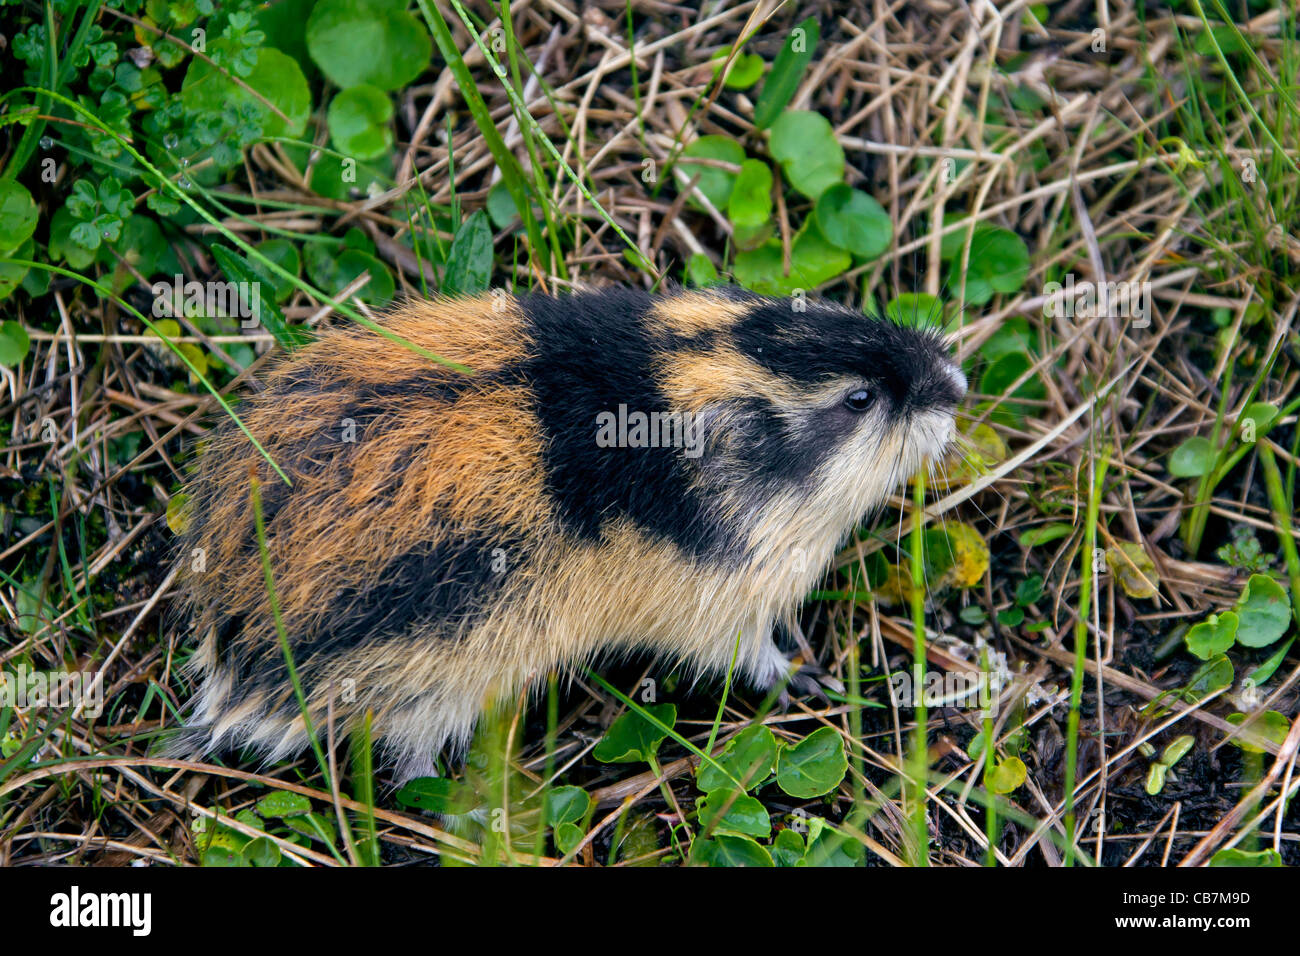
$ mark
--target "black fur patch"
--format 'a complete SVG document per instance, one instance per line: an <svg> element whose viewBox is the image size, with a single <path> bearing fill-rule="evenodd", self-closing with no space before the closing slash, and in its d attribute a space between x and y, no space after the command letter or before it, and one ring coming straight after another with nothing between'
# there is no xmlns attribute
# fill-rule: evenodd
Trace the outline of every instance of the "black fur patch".
<svg viewBox="0 0 1300 956"><path fill-rule="evenodd" d="M598 415L605 412L617 414L619 405L648 414L672 411L651 371L653 357L667 347L671 339L647 325L646 314L654 303L650 295L635 289L611 289L562 298L531 295L519 299L529 325L533 351L522 370L535 395L535 412L541 424L546 485L567 528L585 539L597 539L608 522L620 518L701 558L718 553L723 543L721 529L710 519L704 503L690 484L689 465L682 448L599 447L596 440Z"/></svg>
<svg viewBox="0 0 1300 956"><path fill-rule="evenodd" d="M886 320L871 318L842 308L810 303L804 312L793 311L791 300L768 300L755 307L735 331L737 345L744 353L773 372L800 384L812 386L837 377L855 377L875 387L882 398L886 396L895 415L947 405L954 405L962 398L946 369L952 364L937 332L901 326Z"/></svg>
<svg viewBox="0 0 1300 956"><path fill-rule="evenodd" d="M421 547L393 557L368 587L344 589L333 598L327 620L336 622L334 629L310 642L313 655L335 656L361 644L379 641L404 634L416 625L435 622L448 630L472 622L491 601L494 592L508 581L510 574L525 555L521 544L513 540L491 540L484 538L461 538Z"/></svg>

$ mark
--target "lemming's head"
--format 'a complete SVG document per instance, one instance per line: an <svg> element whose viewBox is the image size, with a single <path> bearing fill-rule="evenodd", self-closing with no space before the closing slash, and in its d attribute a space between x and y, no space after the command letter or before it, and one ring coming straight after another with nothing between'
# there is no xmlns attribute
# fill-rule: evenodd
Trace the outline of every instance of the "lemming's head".
<svg viewBox="0 0 1300 956"><path fill-rule="evenodd" d="M817 300L766 298L735 289L683 291L656 298L626 288L568 298L528 297L522 301L534 350L528 376L537 396L548 485L572 525L589 534L620 518L697 551L709 549L722 523L757 547L756 537L777 533L758 524L789 524L788 534L846 532L928 459L939 458L952 434L954 411L967 386L937 331L912 328Z"/></svg>

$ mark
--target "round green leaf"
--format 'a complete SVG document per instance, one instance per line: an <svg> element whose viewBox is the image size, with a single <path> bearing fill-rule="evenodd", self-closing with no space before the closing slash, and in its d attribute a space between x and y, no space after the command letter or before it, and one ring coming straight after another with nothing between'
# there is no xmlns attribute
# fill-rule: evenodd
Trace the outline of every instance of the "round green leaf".
<svg viewBox="0 0 1300 956"><path fill-rule="evenodd" d="M1189 650L1193 655L1204 661L1224 653L1234 644L1237 634L1239 623L1238 615L1230 611L1217 615L1211 614L1206 620L1195 625L1185 634L1184 639Z"/></svg>
<svg viewBox="0 0 1300 956"><path fill-rule="evenodd" d="M750 837L721 834L711 839L696 839L692 846L690 861L692 865L715 867L773 867L774 863L769 852Z"/></svg>
<svg viewBox="0 0 1300 956"><path fill-rule="evenodd" d="M809 798L827 793L839 785L848 768L842 738L834 728L823 727L796 744L782 749L777 759L777 783L783 791L794 797Z"/></svg>
<svg viewBox="0 0 1300 956"><path fill-rule="evenodd" d="M1271 849L1256 851L1248 851L1235 848L1231 848L1218 851L1212 856L1209 867L1260 867L1279 868L1284 866L1280 854L1275 850Z"/></svg>
<svg viewBox="0 0 1300 956"><path fill-rule="evenodd" d="M791 271L788 276L783 273L783 260L781 244L775 239L767 242L755 249L737 253L733 265L734 278L743 286L761 294L781 296L791 295L797 290L810 290L846 271L852 263L850 255L826 241L810 220L793 242L791 252Z"/></svg>
<svg viewBox="0 0 1300 956"><path fill-rule="evenodd" d="M1001 794L1011 793L1022 785L1027 778L1027 767L1020 758L1012 756L1004 760L997 761L990 774L987 783L988 789L994 793Z"/></svg>
<svg viewBox="0 0 1300 956"><path fill-rule="evenodd" d="M771 127L770 149L773 156L781 165L787 179L796 190L808 198L816 200L830 186L843 182L845 166L845 155L828 120L819 113L808 111L786 111L779 116Z"/></svg>
<svg viewBox="0 0 1300 956"><path fill-rule="evenodd" d="M1175 477L1199 477L1209 474L1213 468L1215 457L1214 449L1209 439L1199 436L1194 436L1187 439L1178 446L1171 455L1169 461L1169 470Z"/></svg>
<svg viewBox="0 0 1300 956"><path fill-rule="evenodd" d="M636 711L628 711L617 718L592 752L593 758L604 763L629 763L646 761L656 753L667 732L658 725L673 728L676 718L676 707L672 704L656 704L645 707L646 712L655 719L653 723Z"/></svg>
<svg viewBox="0 0 1300 956"><path fill-rule="evenodd" d="M746 89L754 84L762 77L764 62L759 55L751 53L742 53L735 58L724 82L725 87L732 89ZM716 61L713 69L715 78L721 70L730 50L724 49L717 52L712 59Z"/></svg>
<svg viewBox="0 0 1300 956"><path fill-rule="evenodd" d="M34 232L38 218L38 210L29 192L23 185L12 179L2 179L0 183L0 255L7 255L23 244Z"/></svg>
<svg viewBox="0 0 1300 956"><path fill-rule="evenodd" d="M705 793L741 784L750 790L762 783L770 773L778 754L778 744L771 730L763 725L757 725L745 729L732 738L721 753L715 759L719 767L707 762L702 763L697 772L697 785Z"/></svg>
<svg viewBox="0 0 1300 956"><path fill-rule="evenodd" d="M727 833L767 838L771 831L770 817L762 802L737 790L715 790L697 801L700 825L716 834Z"/></svg>
<svg viewBox="0 0 1300 956"><path fill-rule="evenodd" d="M197 57L192 60L182 84L181 101L188 110L221 112L229 106L251 106L262 114L262 133L266 136L299 136L304 132L312 104L310 92L305 78L296 61L273 47L263 47L258 52L257 61L251 72L238 83L226 72ZM262 98L274 105L285 118L270 110ZM217 39L211 45L227 44L231 41ZM248 89L261 94L261 99Z"/></svg>
<svg viewBox="0 0 1300 956"><path fill-rule="evenodd" d="M546 796L544 818L547 824L554 826L566 823L575 823L583 818L590 806L591 799L588 793L580 787L572 786L560 786L549 791Z"/></svg>
<svg viewBox="0 0 1300 956"><path fill-rule="evenodd" d="M773 176L767 164L759 160L745 159L741 166L741 170L734 182L727 208L728 218L738 227L755 228L767 223L771 217Z"/></svg>
<svg viewBox="0 0 1300 956"><path fill-rule="evenodd" d="M266 837L260 837L252 840L243 847L240 855L244 866L275 867L281 863L281 852L276 844L270 839Z"/></svg>
<svg viewBox="0 0 1300 956"><path fill-rule="evenodd" d="M782 829L776 835L770 848L771 855L776 866L781 867L792 867L797 865L804 856L806 849L803 838L800 834L790 829Z"/></svg>
<svg viewBox="0 0 1300 956"><path fill-rule="evenodd" d="M393 114L393 106L387 95L376 87L364 84L343 90L335 96L328 109L327 122L334 145L340 152L362 160L372 159L388 151L394 142L389 122Z"/></svg>
<svg viewBox="0 0 1300 956"><path fill-rule="evenodd" d="M419 777L409 781L399 789L395 796L397 801L403 805L448 815L459 815L467 813L479 807L482 801L472 787L461 782L442 777Z"/></svg>
<svg viewBox="0 0 1300 956"><path fill-rule="evenodd" d="M1234 678L1234 669L1226 655L1220 655L1203 664L1193 675L1187 686L1182 691L1183 698L1191 704L1232 685Z"/></svg>
<svg viewBox="0 0 1300 956"><path fill-rule="evenodd" d="M1290 720L1284 715L1276 711L1266 711L1253 721L1243 732L1243 736L1234 737L1230 742L1247 752L1254 753L1263 753L1265 749L1243 738L1245 734L1251 734L1280 746L1284 743L1290 728ZM1240 726L1246 722L1246 714L1235 713L1227 716L1227 722L1235 726Z"/></svg>
<svg viewBox="0 0 1300 956"><path fill-rule="evenodd" d="M839 182L824 190L816 201L815 212L820 230L827 240L837 247L847 250L860 259L873 259L885 251L893 240L892 225L888 214L876 199L866 193Z"/></svg>
<svg viewBox="0 0 1300 956"><path fill-rule="evenodd" d="M580 843L584 835L583 830L574 823L564 822L555 827L554 832L556 846L562 854L569 854Z"/></svg>
<svg viewBox="0 0 1300 956"><path fill-rule="evenodd" d="M25 277L29 271L29 267L8 263L0 264L0 300L7 298L22 284ZM19 248L10 254L5 254L15 259L32 260L35 248L35 242L29 238L21 244Z"/></svg>
<svg viewBox="0 0 1300 956"><path fill-rule="evenodd" d="M688 261L686 267L686 278L691 285L697 287L704 287L718 283L719 275L716 267L705 253L694 253Z"/></svg>
<svg viewBox="0 0 1300 956"><path fill-rule="evenodd" d="M736 177L735 173L712 166L683 162L681 168L688 182L698 175L697 188L717 210L726 212ZM734 138L718 135L709 135L697 138L683 150L683 157L723 161L740 167L745 161L744 148ZM696 209L703 206L692 195L688 200Z"/></svg>
<svg viewBox="0 0 1300 956"><path fill-rule="evenodd" d="M313 9L306 28L306 42L310 56L332 82L343 89L367 83L388 92L405 86L429 66L432 52L430 35L423 24L399 5L383 0L320 0Z"/></svg>
<svg viewBox="0 0 1300 956"><path fill-rule="evenodd" d="M885 305L885 316L898 325L922 328L942 325L943 308L942 301L936 296L926 293L902 293Z"/></svg>
<svg viewBox="0 0 1300 956"><path fill-rule="evenodd" d="M965 301L973 305L982 305L988 302L995 293L1014 293L1022 287L1029 273L1030 263L1028 250L1023 240L1015 233L1003 228L981 225L976 228L972 240L965 286ZM950 289L960 290L962 285L959 271L962 257L960 251L953 257L948 280ZM958 236L964 239L964 232L958 231Z"/></svg>
<svg viewBox="0 0 1300 956"><path fill-rule="evenodd" d="M308 271L313 280L326 292L335 295L365 272L370 272L370 280L359 292L360 297L368 303L379 305L388 302L395 290L393 277L380 261L368 253L355 249L346 249L337 256L328 249L315 243L306 247L304 251Z"/></svg>
<svg viewBox="0 0 1300 956"><path fill-rule="evenodd" d="M1008 389L1035 364L1031 356L1022 352L1008 353L991 363L981 376L979 390L983 395L994 396L1007 395ZM1030 375L1010 396L1031 400L1041 400L1045 395L1045 389L1038 375ZM1033 407L1012 401L1004 401L1001 407L1011 414L1023 416L1030 414Z"/></svg>
<svg viewBox="0 0 1300 956"><path fill-rule="evenodd" d="M301 274L301 260L296 246L288 239L274 238L255 245L256 250L286 271L296 276ZM293 294L294 286L289 281L265 268L259 262L249 259L249 267L268 283L273 290L274 301L280 303L285 301Z"/></svg>
<svg viewBox="0 0 1300 956"><path fill-rule="evenodd" d="M25 358L30 350L30 339L25 329L17 322L13 320L6 320L0 326L0 365L7 366L15 366Z"/></svg>
<svg viewBox="0 0 1300 956"><path fill-rule="evenodd" d="M1238 642L1248 647L1264 647L1278 640L1285 632L1291 620L1290 601L1286 592L1274 579L1266 575L1255 574L1250 577L1235 607L1240 618L1240 623L1237 633Z"/></svg>
<svg viewBox="0 0 1300 956"><path fill-rule="evenodd" d="M310 799L304 795L282 790L275 790L256 803L256 812L265 818L286 818L311 812Z"/></svg>

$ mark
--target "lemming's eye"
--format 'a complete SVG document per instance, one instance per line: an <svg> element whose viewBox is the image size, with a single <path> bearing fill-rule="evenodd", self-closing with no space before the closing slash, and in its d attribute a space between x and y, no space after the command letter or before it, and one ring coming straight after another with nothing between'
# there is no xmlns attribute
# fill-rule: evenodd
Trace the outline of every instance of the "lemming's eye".
<svg viewBox="0 0 1300 956"><path fill-rule="evenodd" d="M863 412L870 408L874 400L874 396L870 390L864 388L852 391L845 397L844 402L845 406L851 410L857 412Z"/></svg>

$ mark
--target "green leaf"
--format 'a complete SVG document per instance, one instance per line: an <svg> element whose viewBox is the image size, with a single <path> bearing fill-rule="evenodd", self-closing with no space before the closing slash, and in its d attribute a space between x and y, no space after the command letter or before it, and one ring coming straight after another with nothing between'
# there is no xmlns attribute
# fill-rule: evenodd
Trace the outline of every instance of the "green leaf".
<svg viewBox="0 0 1300 956"><path fill-rule="evenodd" d="M1045 525L1025 531L1019 537L1019 543L1024 547L1036 547L1067 536L1072 532L1073 528L1071 524L1058 522Z"/></svg>
<svg viewBox="0 0 1300 956"><path fill-rule="evenodd" d="M810 822L807 853L800 866L823 868L832 867L836 868L857 867L862 865L865 858L865 849L861 843L854 839L845 837L838 833L820 817L814 817Z"/></svg>
<svg viewBox="0 0 1300 956"><path fill-rule="evenodd" d="M1149 767L1145 787L1146 792L1153 796L1162 792L1166 782L1166 778L1169 767L1162 762L1153 762Z"/></svg>
<svg viewBox="0 0 1300 956"><path fill-rule="evenodd" d="M404 87L430 66L432 44L429 34L415 17L405 11L404 5L380 0L321 0L315 5L306 27L306 42L311 58L332 82L345 89L365 83L389 92Z"/></svg>
<svg viewBox="0 0 1300 956"><path fill-rule="evenodd" d="M741 166L741 170L734 182L727 209L728 218L738 227L754 228L766 223L771 219L773 177L769 166L760 160L746 159Z"/></svg>
<svg viewBox="0 0 1300 956"><path fill-rule="evenodd" d="M1243 732L1272 742L1280 747L1284 743L1290 728L1290 720L1284 715L1276 711L1266 711L1257 717ZM1265 753L1263 748L1241 736L1231 738L1230 742L1244 751L1251 753ZM1235 726L1242 726L1246 721L1248 716L1239 712L1227 716L1227 722Z"/></svg>
<svg viewBox="0 0 1300 956"><path fill-rule="evenodd" d="M764 62L759 55L751 53L740 53L734 60L724 82L725 87L731 89L746 89L753 85L762 77ZM716 61L713 70L714 78L720 71L730 50L724 49L719 51L711 58Z"/></svg>
<svg viewBox="0 0 1300 956"><path fill-rule="evenodd" d="M262 116L261 127L263 136L299 136L304 132L312 105L310 90L299 66L292 58L272 47L263 47L258 51L256 63L249 75L242 78L242 84L236 83L228 73L197 57L192 60L182 83L181 100L187 110L194 112L221 112L229 108L252 108ZM285 120L271 110L249 88L258 92L284 115ZM218 48L229 41L217 39L211 45Z"/></svg>
<svg viewBox="0 0 1300 956"><path fill-rule="evenodd" d="M942 301L936 296L926 293L902 293L888 302L884 310L886 318L900 326L918 328L936 327L942 325L943 309ZM833 192L838 186L827 192ZM892 223L889 227L892 235Z"/></svg>
<svg viewBox="0 0 1300 956"><path fill-rule="evenodd" d="M1019 757L1012 756L996 762L987 780L987 787L991 792L999 794L1009 794L1024 784L1027 778L1027 767Z"/></svg>
<svg viewBox="0 0 1300 956"><path fill-rule="evenodd" d="M1183 690L1181 695L1186 702L1194 703L1216 692L1232 685L1234 674L1233 666L1225 655L1220 655L1199 667Z"/></svg>
<svg viewBox="0 0 1300 956"><path fill-rule="evenodd" d="M1248 405L1238 419L1238 428L1244 428L1247 422L1252 423L1256 433L1270 426L1279 413L1278 407L1268 403L1256 402Z"/></svg>
<svg viewBox="0 0 1300 956"><path fill-rule="evenodd" d="M656 753L667 732L636 711L628 711L617 718L592 752L594 758L603 763L623 763L646 762ZM654 704L643 708L651 717L668 728L672 728L676 720L676 707L672 704Z"/></svg>
<svg viewBox="0 0 1300 956"><path fill-rule="evenodd" d="M1237 641L1245 646L1255 648L1267 646L1279 639L1286 631L1291 619L1290 601L1286 592L1273 578L1262 574L1254 574L1249 579L1235 607L1240 618Z"/></svg>
<svg viewBox="0 0 1300 956"><path fill-rule="evenodd" d="M448 295L472 295L486 291L489 287L493 256L491 228L486 215L482 210L475 210L457 230L449 251L441 291Z"/></svg>
<svg viewBox="0 0 1300 956"><path fill-rule="evenodd" d="M37 207L29 192L23 185L12 179L0 179L0 255L7 256L24 243L35 231L39 214Z"/></svg>
<svg viewBox="0 0 1300 956"><path fill-rule="evenodd" d="M301 276L301 258L295 245L287 239L274 238L255 245L255 249L261 254L292 275ZM281 303L288 300L292 296L295 286L287 279L272 273L259 264L246 259L249 268L265 279L272 289L274 302ZM297 330L306 333L305 329Z"/></svg>
<svg viewBox="0 0 1300 956"><path fill-rule="evenodd" d="M1172 769L1194 746L1195 738L1190 735L1181 735L1171 742L1163 751L1160 762Z"/></svg>
<svg viewBox="0 0 1300 956"><path fill-rule="evenodd" d="M700 826L717 834L727 833L767 838L770 834L771 826L769 814L759 800L735 790L714 790L696 801ZM724 816L722 810L730 803Z"/></svg>
<svg viewBox="0 0 1300 956"><path fill-rule="evenodd" d="M252 840L244 846L240 854L242 865L260 867L278 867L283 857L279 848L269 837L260 837Z"/></svg>
<svg viewBox="0 0 1300 956"><path fill-rule="evenodd" d="M1172 453L1169 460L1169 470L1175 477L1199 477L1209 474L1213 469L1216 456L1214 448L1209 439L1199 436L1193 436L1182 442Z"/></svg>
<svg viewBox="0 0 1300 956"><path fill-rule="evenodd" d="M963 622L973 626L978 626L984 624L987 619L987 613L981 606L974 604L962 608L959 613L959 617Z"/></svg>
<svg viewBox="0 0 1300 956"><path fill-rule="evenodd" d="M556 846L560 853L568 855L579 844L585 834L582 829L573 823L566 822L560 824L554 828L554 834Z"/></svg>
<svg viewBox="0 0 1300 956"><path fill-rule="evenodd" d="M1282 644L1263 662L1247 676L1246 680L1250 681L1255 686L1260 686L1270 678L1281 664L1297 638L1293 636Z"/></svg>
<svg viewBox="0 0 1300 956"><path fill-rule="evenodd" d="M1015 382L1019 380L1036 362L1031 356L1021 351L1004 355L989 365L981 376L979 390L983 394L991 396L1004 396ZM1001 407L1011 414L1023 417L1032 414L1033 407L1013 400L1017 398L1039 401L1045 397L1046 390L1036 372L1031 375L1004 400Z"/></svg>
<svg viewBox="0 0 1300 956"><path fill-rule="evenodd" d="M1022 287L1029 274L1030 262L1028 250L1023 240L1015 233L1003 228L980 225L974 231L965 286L965 302L974 305L984 305L997 293L1014 293ZM960 273L961 255L959 250L954 256L949 272L948 283L951 289L960 290L962 286ZM958 230L959 242L965 235L964 231Z"/></svg>
<svg viewBox="0 0 1300 956"><path fill-rule="evenodd" d="M697 188L720 213L726 211L737 174L716 167L690 163L682 163L681 168L688 182L698 175ZM739 166L745 162L744 148L735 139L719 135L707 135L698 138L684 148L682 155L690 158L716 160ZM692 194L687 200L694 208L702 209L703 205Z"/></svg>
<svg viewBox="0 0 1300 956"><path fill-rule="evenodd" d="M701 288L718 283L719 275L717 269L707 255L703 253L694 253L687 262L686 271L686 279L694 287Z"/></svg>
<svg viewBox="0 0 1300 956"><path fill-rule="evenodd" d="M382 90L370 85L362 84L342 91L335 96L328 109L327 124L335 147L341 152L362 160L371 159L390 151L393 141L393 135L389 122L393 114L393 107L389 98Z"/></svg>
<svg viewBox="0 0 1300 956"><path fill-rule="evenodd" d="M808 17L793 30L774 60L771 71L755 103L754 125L760 131L771 126L791 100L813 56L819 40L819 25L816 17Z"/></svg>
<svg viewBox="0 0 1300 956"><path fill-rule="evenodd" d="M748 789L752 789L762 783L770 774L778 753L778 743L771 730L761 724L744 729L734 736L715 759L718 767L708 762L701 763L697 772L697 786L706 793L735 786L738 781Z"/></svg>
<svg viewBox="0 0 1300 956"><path fill-rule="evenodd" d="M270 296L261 293L269 280L264 279L266 272L255 268L250 262L225 246L217 244L210 247L215 259L229 280L238 283L247 283L249 288L258 288L256 318L285 350L292 351L312 341L312 333L307 329L290 326L275 302L274 287Z"/></svg>
<svg viewBox="0 0 1300 956"><path fill-rule="evenodd" d="M810 290L845 272L852 263L850 254L827 243L810 219L792 243L790 275L784 275L781 243L773 238L756 249L738 252L732 265L735 278L743 286L761 294L781 296L793 295L796 290Z"/></svg>
<svg viewBox="0 0 1300 956"><path fill-rule="evenodd" d="M997 620L1002 626L1010 628L1018 627L1024 621L1025 615L1024 609L1019 606L1014 606L997 613Z"/></svg>
<svg viewBox="0 0 1300 956"><path fill-rule="evenodd" d="M14 366L18 364L30 353L30 339L25 329L15 320L6 320L0 326L0 366Z"/></svg>
<svg viewBox="0 0 1300 956"><path fill-rule="evenodd" d="M822 192L816 202L815 213L820 230L829 242L838 247L847 250L860 259L875 259L888 248L893 239L892 224L888 214L874 197L838 181ZM937 297L929 296L936 304Z"/></svg>
<svg viewBox="0 0 1300 956"><path fill-rule="evenodd" d="M788 181L799 193L815 201L828 188L843 181L845 166L845 155L829 121L820 113L809 111L789 111L781 114L772 126L769 147L774 158L779 162Z"/></svg>
<svg viewBox="0 0 1300 956"><path fill-rule="evenodd" d="M566 823L575 823L583 818L589 809L591 802L590 795L580 787L572 786L559 786L546 793L544 818L545 822L553 827Z"/></svg>
<svg viewBox="0 0 1300 956"><path fill-rule="evenodd" d="M823 727L796 744L782 748L777 761L777 784L783 791L794 797L809 798L830 792L841 782L847 770L847 761L841 735L833 728Z"/></svg>
<svg viewBox="0 0 1300 956"><path fill-rule="evenodd" d="M1198 658L1205 661L1224 653L1231 648L1235 641L1239 624L1238 614L1228 611L1218 615L1212 614L1205 620L1195 625L1185 634L1184 639L1189 651Z"/></svg>
<svg viewBox="0 0 1300 956"><path fill-rule="evenodd" d="M774 864L779 867L794 867L803 859L806 849L802 835L790 829L783 829L778 832L770 847L770 851Z"/></svg>
<svg viewBox="0 0 1300 956"><path fill-rule="evenodd" d="M10 296L23 282L29 271L29 267L8 263L0 263L0 301ZM4 257L31 261L35 250L35 245L33 240L29 238L20 245L18 249L10 253L2 254ZM49 276L42 270L37 270L44 275ZM4 364L1 359L0 364Z"/></svg>
<svg viewBox="0 0 1300 956"><path fill-rule="evenodd" d="M1235 848L1231 848L1215 851L1209 863L1209 867L1284 867L1279 851L1271 849L1256 851L1248 851Z"/></svg>
<svg viewBox="0 0 1300 956"><path fill-rule="evenodd" d="M716 867L774 867L773 859L766 849L749 837L721 834L711 839L696 839L692 846L689 863L693 865Z"/></svg>
<svg viewBox="0 0 1300 956"><path fill-rule="evenodd" d="M482 802L478 794L467 784L442 777L418 777L407 782L397 791L395 798L401 805L448 815L459 815L467 813L481 806Z"/></svg>
<svg viewBox="0 0 1300 956"><path fill-rule="evenodd" d="M282 790L276 790L259 800L255 806L256 812L265 818L287 818L308 813L312 810L310 799L304 795Z"/></svg>

